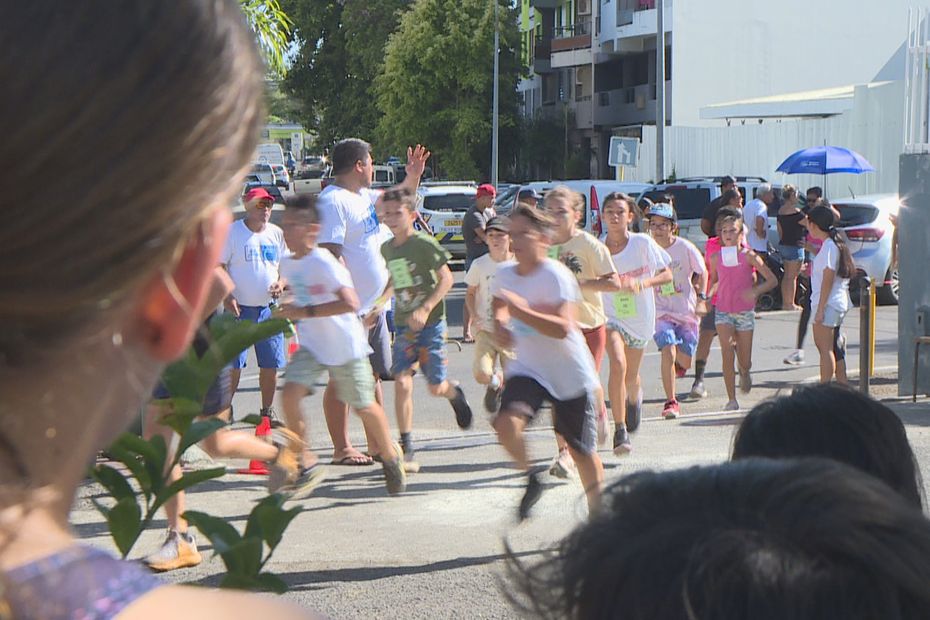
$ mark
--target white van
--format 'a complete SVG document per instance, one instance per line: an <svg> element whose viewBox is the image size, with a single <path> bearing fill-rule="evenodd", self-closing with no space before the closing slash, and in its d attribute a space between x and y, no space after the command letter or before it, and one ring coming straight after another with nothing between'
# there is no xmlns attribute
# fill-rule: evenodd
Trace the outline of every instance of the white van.
<svg viewBox="0 0 930 620"><path fill-rule="evenodd" d="M282 147L277 143L260 144L257 148L253 159L253 163L277 164L286 167L286 161Z"/></svg>

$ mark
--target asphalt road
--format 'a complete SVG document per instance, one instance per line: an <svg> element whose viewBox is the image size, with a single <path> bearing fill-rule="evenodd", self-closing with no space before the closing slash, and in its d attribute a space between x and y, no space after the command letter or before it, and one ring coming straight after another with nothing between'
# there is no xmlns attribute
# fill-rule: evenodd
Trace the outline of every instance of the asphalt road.
<svg viewBox="0 0 930 620"><path fill-rule="evenodd" d="M482 389L470 378L472 346L450 345L450 375L461 380L477 414L472 430L459 431L448 403L429 396L422 378L415 381L415 431L422 471L410 477L407 494L392 499L385 494L378 467L329 467L329 478L303 505L304 511L292 524L268 568L282 576L291 586L287 597L336 618L507 618L515 616L505 599L505 542L520 561L531 562L584 519L586 511L579 483L546 478L546 490L532 519L518 526L514 517L523 482L498 444L481 406ZM663 399L658 369L659 354L650 346L641 369L646 395L645 423L633 437L634 453L620 460L604 450L608 481L644 468L665 469L726 460L733 432L742 414L720 413L725 400L718 349L713 350L707 373L708 399L682 405L683 417L673 422L659 418ZM745 408L799 383L817 380L816 352L809 337L806 366L788 367L781 360L792 349L798 313L765 313L757 323L752 394L739 400ZM263 496L263 479L231 474L199 486L189 495L188 506L225 517L240 529L254 501ZM897 309L880 308L877 323L876 369L884 376L895 375L897 348ZM78 535L91 543L112 549L104 523L87 498L97 490L88 484L76 504L71 518ZM896 403L925 471L930 467L930 436L927 400L915 405ZM331 449L320 409L319 395L305 400L305 413L310 423L312 444L326 460ZM223 565L208 553L202 566L165 575L168 581L216 584ZM554 456L555 446L548 420L541 420L528 432L531 454L542 465ZM255 367L243 372L242 388L234 401L239 415L257 411L259 402ZM458 283L449 298L450 337L461 337L462 273L455 274ZM858 368L858 320L854 312L846 319L850 369ZM139 544L132 557L139 557L159 544L166 523L161 519ZM352 419L352 437L361 447L364 437L358 419ZM385 384L389 417L393 423L393 385ZM678 383L680 393L689 390L691 375Z"/></svg>

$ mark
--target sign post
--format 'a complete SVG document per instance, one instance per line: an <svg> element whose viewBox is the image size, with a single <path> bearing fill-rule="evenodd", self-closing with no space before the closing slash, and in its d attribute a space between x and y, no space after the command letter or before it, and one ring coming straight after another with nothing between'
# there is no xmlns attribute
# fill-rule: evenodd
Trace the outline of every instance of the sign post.
<svg viewBox="0 0 930 620"><path fill-rule="evenodd" d="M633 168L637 167L639 140L635 138L612 136L610 140L608 155L608 164L616 168L616 177L618 181L622 181L624 176L624 169L628 167Z"/></svg>

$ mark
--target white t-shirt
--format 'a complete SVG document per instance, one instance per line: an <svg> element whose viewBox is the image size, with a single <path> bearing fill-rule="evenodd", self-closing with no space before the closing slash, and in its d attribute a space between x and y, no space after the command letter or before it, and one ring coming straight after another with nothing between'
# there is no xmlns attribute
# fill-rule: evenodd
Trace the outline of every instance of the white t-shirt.
<svg viewBox="0 0 930 620"><path fill-rule="evenodd" d="M267 289L279 279L279 266L287 251L282 230L276 225L267 223L263 231L257 233L252 231L245 225L244 220L238 220L231 227L221 259L235 285L233 296L240 306L266 306L272 299Z"/></svg>
<svg viewBox="0 0 930 620"><path fill-rule="evenodd" d="M748 203L744 208L744 222L749 231L748 236L748 240L750 247L756 252L767 252L767 235L761 238L756 232L756 217L762 217L765 222L765 229L767 232L768 226L768 216L767 205L760 199L756 198Z"/></svg>
<svg viewBox="0 0 930 620"><path fill-rule="evenodd" d="M820 250L816 255L813 261L811 276L812 308L815 312L819 306L823 280L824 269L829 268L836 272L838 268L840 254L839 249L833 240L829 238L824 241ZM826 305L830 308L842 313L848 311L851 302L848 294L849 279L835 275L832 287Z"/></svg>
<svg viewBox="0 0 930 620"><path fill-rule="evenodd" d="M616 321L633 337L642 340L650 340L655 332L655 294L651 288L647 288L636 294L626 293L602 293L605 309L609 322ZM671 261L669 254L656 243L649 235L642 233L630 233L630 238L627 245L620 253L612 255L612 260L622 280L624 277L640 279L650 277L661 269L670 265Z"/></svg>
<svg viewBox="0 0 930 620"><path fill-rule="evenodd" d="M654 288L657 319L666 318L679 324L697 326L700 321L695 312L697 296L691 279L693 275L706 273L706 267L702 256L692 242L680 237L675 237L671 245L664 249L671 259L670 265L673 275L673 282Z"/></svg>
<svg viewBox="0 0 930 620"><path fill-rule="evenodd" d="M466 284L470 287L477 287L475 302L478 317L472 317L479 322L479 329L486 331L493 331L493 319L491 286L498 269L501 267L515 264L513 260L505 260L501 262L495 262L488 253L473 261L465 277Z"/></svg>
<svg viewBox="0 0 930 620"><path fill-rule="evenodd" d="M297 329L300 345L309 350L317 361L326 366L340 366L354 360L366 357L370 352L366 333L359 317L352 313L304 319L297 322ZM316 248L308 254L298 259L291 256L285 258L281 265L281 274L288 283L295 304L302 306L323 304L339 300L336 294L341 288L353 288L353 283L348 270L328 250Z"/></svg>
<svg viewBox="0 0 930 620"><path fill-rule="evenodd" d="M365 188L355 193L335 185L329 185L319 195L317 205L321 218L321 229L316 242L320 244L328 243L342 245L342 256L351 275L360 301L360 313L366 313L382 293L388 281L388 272L379 248L384 240L384 233L375 211L375 204L381 192Z"/></svg>
<svg viewBox="0 0 930 620"><path fill-rule="evenodd" d="M522 376L534 379L558 400L571 400L595 388L598 380L592 357L579 328L574 326L565 339L557 339L546 336L519 320L511 319L510 328L513 334L516 359L509 363L505 371L505 377ZM581 295L577 281L570 271L560 263L552 259L547 259L529 276L519 276L516 263L499 268L491 286L492 296L502 290L508 290L524 298L531 307L556 306L566 302L579 303Z"/></svg>

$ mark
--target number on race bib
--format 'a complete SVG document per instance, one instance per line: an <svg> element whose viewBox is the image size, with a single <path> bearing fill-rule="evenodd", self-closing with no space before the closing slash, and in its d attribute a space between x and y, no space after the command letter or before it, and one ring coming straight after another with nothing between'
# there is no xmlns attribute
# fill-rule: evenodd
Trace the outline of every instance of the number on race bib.
<svg viewBox="0 0 930 620"><path fill-rule="evenodd" d="M388 269L392 278L394 287L398 289L408 288L413 286L413 282L409 267L408 262L405 258L398 258L388 261Z"/></svg>
<svg viewBox="0 0 930 620"><path fill-rule="evenodd" d="M676 294L675 286L673 282L668 282L660 285L660 295L665 296L672 296Z"/></svg>
<svg viewBox="0 0 930 620"><path fill-rule="evenodd" d="M621 292L613 295L613 305L617 318L631 318L637 315L634 294Z"/></svg>

